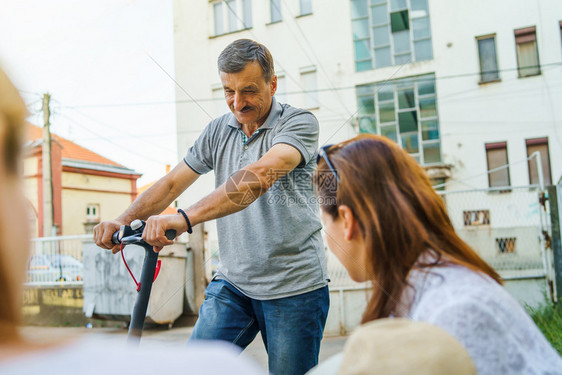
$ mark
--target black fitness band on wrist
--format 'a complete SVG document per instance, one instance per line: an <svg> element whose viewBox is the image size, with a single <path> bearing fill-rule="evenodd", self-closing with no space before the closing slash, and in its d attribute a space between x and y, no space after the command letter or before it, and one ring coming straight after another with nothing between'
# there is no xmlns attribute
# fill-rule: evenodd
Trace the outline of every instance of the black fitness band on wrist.
<svg viewBox="0 0 562 375"><path fill-rule="evenodd" d="M184 218L187 224L187 231L190 235L192 232L192 227L187 215L182 209L177 209L177 212L181 214Z"/></svg>

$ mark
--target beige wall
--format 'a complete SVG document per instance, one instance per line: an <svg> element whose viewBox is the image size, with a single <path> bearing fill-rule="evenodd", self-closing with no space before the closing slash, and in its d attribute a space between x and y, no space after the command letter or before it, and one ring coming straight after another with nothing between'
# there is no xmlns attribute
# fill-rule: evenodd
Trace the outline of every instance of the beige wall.
<svg viewBox="0 0 562 375"><path fill-rule="evenodd" d="M24 159L24 174L25 176L36 175L38 172L38 167L39 157L35 156L33 157L28 157Z"/></svg>
<svg viewBox="0 0 562 375"><path fill-rule="evenodd" d="M114 219L122 213L131 203L131 180L109 177L95 176L75 173L63 172L62 181L63 181L62 204L63 235L85 234L84 222L86 221L86 209L88 204L99 204L99 213L101 221ZM104 190L100 191L73 190L68 188L74 188L96 190Z"/></svg>
<svg viewBox="0 0 562 375"><path fill-rule="evenodd" d="M75 173L63 172L62 179L62 183L63 189L68 187L81 188L85 188L94 190L98 190L122 192L131 192L131 180L112 177L95 176L91 175Z"/></svg>
<svg viewBox="0 0 562 375"><path fill-rule="evenodd" d="M62 207L63 213L63 235L85 234L84 224L86 217L86 208L88 204L99 204L100 210L100 221L115 219L118 216L130 205L131 201L130 195L83 191L67 190L63 189Z"/></svg>

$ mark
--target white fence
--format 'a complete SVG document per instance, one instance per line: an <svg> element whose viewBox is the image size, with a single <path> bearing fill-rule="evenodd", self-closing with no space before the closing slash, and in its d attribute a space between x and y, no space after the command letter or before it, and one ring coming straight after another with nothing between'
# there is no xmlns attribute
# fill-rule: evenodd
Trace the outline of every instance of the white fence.
<svg viewBox="0 0 562 375"><path fill-rule="evenodd" d="M83 270L82 243L85 241L92 241L92 235L78 235L72 236L44 237L31 239L31 255L28 263L27 270L26 285L71 285L82 284L83 280Z"/></svg>
<svg viewBox="0 0 562 375"><path fill-rule="evenodd" d="M546 277L546 271L542 235L545 224L542 218L543 209L539 202L539 190L537 186L524 186L495 189L486 189L445 192L439 192L445 202L449 216L458 235L474 249L479 255L499 272L504 279L535 277Z"/></svg>
<svg viewBox="0 0 562 375"><path fill-rule="evenodd" d="M521 304L536 307L554 298L552 287L554 276L552 258L552 251L547 244L545 236L548 232L549 224L547 209L544 204L544 190L535 185L526 186L439 192L446 204L448 212L457 233L468 244L501 275L507 289Z"/></svg>

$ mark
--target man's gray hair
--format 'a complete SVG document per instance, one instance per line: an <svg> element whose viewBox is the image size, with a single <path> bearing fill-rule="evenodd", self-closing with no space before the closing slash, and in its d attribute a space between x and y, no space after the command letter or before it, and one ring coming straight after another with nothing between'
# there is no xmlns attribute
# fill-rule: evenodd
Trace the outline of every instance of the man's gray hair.
<svg viewBox="0 0 562 375"><path fill-rule="evenodd" d="M252 40L248 39L239 39L228 45L220 54L218 60L218 66L219 72L230 73L237 73L243 70L249 62L257 61L261 67L264 79L269 83L274 75L274 64L272 56L268 49L263 45Z"/></svg>

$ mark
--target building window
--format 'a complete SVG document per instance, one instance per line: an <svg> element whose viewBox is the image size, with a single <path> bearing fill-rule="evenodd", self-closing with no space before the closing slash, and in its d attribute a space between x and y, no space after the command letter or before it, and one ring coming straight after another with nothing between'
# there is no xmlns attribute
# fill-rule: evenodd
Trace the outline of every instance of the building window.
<svg viewBox="0 0 562 375"><path fill-rule="evenodd" d="M225 33L224 29L223 14L223 4L222 2L218 2L213 4L214 20L214 31L215 35L221 35Z"/></svg>
<svg viewBox="0 0 562 375"><path fill-rule="evenodd" d="M303 107L306 109L314 109L319 108L318 92L317 81L316 68L313 66L309 67L303 68L300 69L301 79L301 83L304 90L303 95Z"/></svg>
<svg viewBox="0 0 562 375"><path fill-rule="evenodd" d="M395 64L407 63L411 62L410 33L410 27L409 23L408 10L403 10L401 11L390 13L390 21L393 45L394 47L394 54Z"/></svg>
<svg viewBox="0 0 562 375"><path fill-rule="evenodd" d="M538 138L536 139L527 139L526 142L527 156L530 157L533 153L538 151L540 154L543 178L544 178L544 185L548 186L552 184L551 176L549 152L548 142L548 138ZM528 161L529 173L529 181L531 185L539 185L539 180L538 173L537 162L535 158Z"/></svg>
<svg viewBox="0 0 562 375"><path fill-rule="evenodd" d="M312 0L300 0L300 15L302 16L312 14Z"/></svg>
<svg viewBox="0 0 562 375"><path fill-rule="evenodd" d="M507 142L501 142L497 143L485 144L486 149L487 163L488 171L493 171L488 173L489 187L503 187L510 186L510 180L507 151Z"/></svg>
<svg viewBox="0 0 562 375"><path fill-rule="evenodd" d="M96 223L100 221L99 204L88 204L86 208L86 222L94 223L95 222Z"/></svg>
<svg viewBox="0 0 562 375"><path fill-rule="evenodd" d="M252 10L251 1L253 0L242 0L242 8L243 16L244 28L250 28L253 26L252 19Z"/></svg>
<svg viewBox="0 0 562 375"><path fill-rule="evenodd" d="M463 221L465 226L473 226L490 225L490 214L489 210L471 210L469 211L463 211Z"/></svg>
<svg viewBox="0 0 562 375"><path fill-rule="evenodd" d="M496 53L495 40L495 36L478 37L477 39L479 56L481 76L480 81L481 83L495 81L499 80L499 76Z"/></svg>
<svg viewBox="0 0 562 375"><path fill-rule="evenodd" d="M252 28L252 19L251 0L225 0L223 1L217 1L212 3L213 8L214 30L214 35L216 36Z"/></svg>
<svg viewBox="0 0 562 375"><path fill-rule="evenodd" d="M270 15L271 23L279 22L282 20L281 5L281 0L270 0Z"/></svg>
<svg viewBox="0 0 562 375"><path fill-rule="evenodd" d="M497 251L502 254L509 253L515 253L516 247L516 238L514 237L508 237L504 238L495 238L496 246Z"/></svg>
<svg viewBox="0 0 562 375"><path fill-rule="evenodd" d="M359 71L369 70L373 69L373 58L371 50L371 38L369 29L370 21L368 13L368 9L367 0L351 0L352 27L353 39L355 54L355 62L356 70Z"/></svg>
<svg viewBox="0 0 562 375"><path fill-rule="evenodd" d="M275 94L276 100L280 103L287 103L287 95L286 80L285 73L281 72L277 74L277 89Z"/></svg>
<svg viewBox="0 0 562 375"><path fill-rule="evenodd" d="M351 0L352 29L355 54L356 70L361 71L418 61L433 59L428 6L426 0L392 0L388 2L384 0Z"/></svg>
<svg viewBox="0 0 562 375"><path fill-rule="evenodd" d="M437 109L435 83L435 76L432 74L366 85L356 86L356 92L358 107L359 127L361 132L379 134L395 141L422 165L427 165L441 162L439 123Z"/></svg>
<svg viewBox="0 0 562 375"><path fill-rule="evenodd" d="M515 30L515 35L518 69L519 77L526 77L540 74L540 70L538 52L538 47L536 41L536 35L535 26L531 27Z"/></svg>

